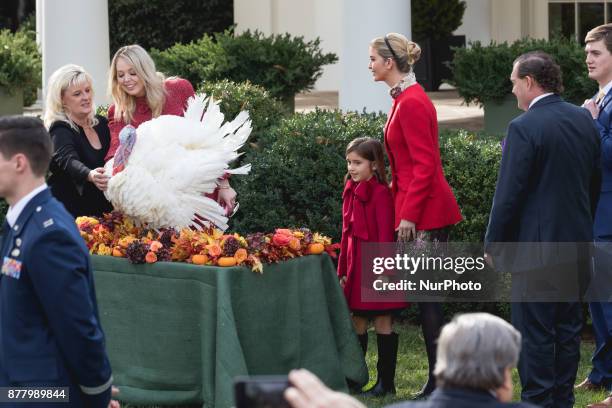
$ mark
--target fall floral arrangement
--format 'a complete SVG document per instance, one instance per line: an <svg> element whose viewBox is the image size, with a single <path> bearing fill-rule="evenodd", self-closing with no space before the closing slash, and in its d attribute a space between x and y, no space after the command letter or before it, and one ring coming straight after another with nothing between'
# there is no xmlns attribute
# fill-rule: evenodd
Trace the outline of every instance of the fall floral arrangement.
<svg viewBox="0 0 612 408"><path fill-rule="evenodd" d="M203 231L188 229L177 231L171 228L158 230L149 229L145 226L139 226L119 212L114 211L99 217L77 217L76 223L82 236L88 247L91 254L124 257L133 263L153 263L159 261L185 262L199 265L232 266L240 265L250 267L253 271L262 273L264 263L273 263L305 255L327 253L335 257L340 244L332 244L331 239L305 228L297 229L277 229L272 233L254 233L244 237L237 234L225 234L220 230L212 228Z"/></svg>

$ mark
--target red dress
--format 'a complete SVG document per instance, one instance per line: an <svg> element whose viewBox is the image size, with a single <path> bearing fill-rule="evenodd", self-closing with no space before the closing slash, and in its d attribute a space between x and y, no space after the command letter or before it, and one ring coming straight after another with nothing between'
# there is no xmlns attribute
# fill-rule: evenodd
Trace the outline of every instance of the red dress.
<svg viewBox="0 0 612 408"><path fill-rule="evenodd" d="M394 242L393 215L393 202L389 188L372 177L369 181L355 182L349 179L346 183L343 195L343 209L342 213L343 225L341 243L341 250L338 267L338 277L347 277L344 293L350 310L384 310L404 308L409 304L402 302L364 302L361 295L362 285L361 250L361 242ZM369 283L374 280L375 275L370 271L371 276L364 277Z"/></svg>
<svg viewBox="0 0 612 408"><path fill-rule="evenodd" d="M170 115L183 116L189 98L195 95L194 90L190 82L184 79L175 78L165 80L164 86L166 91L166 99L161 114L164 115ZM107 161L113 157L120 143L118 137L120 132L126 124L123 119L117 120L114 119L115 109L115 105L111 104L108 110L108 115L111 140L111 144L104 161ZM136 105L132 121L130 124L136 128L144 122L152 119L152 112L148 105L145 97L136 98Z"/></svg>
<svg viewBox="0 0 612 408"><path fill-rule="evenodd" d="M454 195L445 178L441 162L439 149L437 119L435 108L420 85L416 84L405 89L394 101L385 126L385 145L391 166L392 180L392 192L395 204L395 228L399 225L401 218L415 223L417 230L431 230L456 224L462 217Z"/></svg>

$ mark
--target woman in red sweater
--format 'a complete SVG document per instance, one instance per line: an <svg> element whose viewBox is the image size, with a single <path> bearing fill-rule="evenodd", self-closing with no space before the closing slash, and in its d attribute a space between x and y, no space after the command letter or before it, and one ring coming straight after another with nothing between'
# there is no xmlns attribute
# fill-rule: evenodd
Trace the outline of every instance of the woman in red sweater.
<svg viewBox="0 0 612 408"><path fill-rule="evenodd" d="M389 87L393 102L385 127L385 145L391 167L391 185L395 209L394 225L398 235L398 241L409 241L417 238L428 241L447 241L450 227L462 219L456 200L445 178L441 163L438 138L437 116L433 104L415 78L412 65L420 58L421 48L401 34L391 33L383 37L375 38L370 44L369 51L370 61L369 66L375 81L384 81ZM443 322L442 306L438 303L420 303L419 308L429 365L429 379L417 397L425 397L435 389L435 378L433 374L436 358L436 340Z"/></svg>
<svg viewBox="0 0 612 408"><path fill-rule="evenodd" d="M142 123L162 115L172 115L183 116L189 98L195 95L194 90L190 82L184 79L174 77L166 79L163 74L157 72L154 62L148 53L140 45L129 45L121 48L116 52L112 60L109 75L109 93L112 97L114 103L109 106L108 115L111 140L110 147L106 156L107 161L113 157L119 145L119 134L123 127L129 124L137 128ZM227 213L231 213L235 205L236 192L232 189L227 178L219 179L216 200L225 207Z"/></svg>

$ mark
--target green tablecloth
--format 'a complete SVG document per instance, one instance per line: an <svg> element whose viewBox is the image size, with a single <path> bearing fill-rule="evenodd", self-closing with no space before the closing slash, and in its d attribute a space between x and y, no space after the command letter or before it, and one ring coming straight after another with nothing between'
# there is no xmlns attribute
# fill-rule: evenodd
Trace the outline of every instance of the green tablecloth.
<svg viewBox="0 0 612 408"><path fill-rule="evenodd" d="M202 403L207 407L229 407L233 405L233 378L238 375L284 374L293 368L303 367L315 372L329 387L343 390L345 377L361 382L367 380L367 372L360 348L354 335L344 297L338 284L333 264L327 255L303 257L274 265L265 265L263 276L241 267L228 268L206 267L177 263L160 263L149 265L130 265L126 259L97 256L93 257L94 273L101 320L105 333L116 385L121 389L120 400L135 404L175 404Z"/></svg>

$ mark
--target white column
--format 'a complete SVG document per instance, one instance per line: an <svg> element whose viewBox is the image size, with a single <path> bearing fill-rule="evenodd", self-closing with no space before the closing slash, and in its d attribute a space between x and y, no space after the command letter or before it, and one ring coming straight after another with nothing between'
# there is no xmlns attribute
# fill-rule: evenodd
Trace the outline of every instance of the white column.
<svg viewBox="0 0 612 408"><path fill-rule="evenodd" d="M521 38L524 30L522 8L523 1L491 0L491 17L492 39L499 43L504 41L513 42Z"/></svg>
<svg viewBox="0 0 612 408"><path fill-rule="evenodd" d="M253 31L257 29L266 35L270 35L274 33L273 28L274 24L273 20L274 8L273 0L260 0L256 1L250 0L233 0L234 6L234 22L236 25L236 32L241 33L249 29Z"/></svg>
<svg viewBox="0 0 612 408"><path fill-rule="evenodd" d="M313 0L315 17L314 26L314 32L311 38L318 37L321 39L321 48L325 53L332 52L339 56L341 52L342 26L342 0ZM337 91L340 85L342 75L340 62L333 64L324 66L323 70L323 74L315 84L315 90L324 91Z"/></svg>
<svg viewBox="0 0 612 408"><path fill-rule="evenodd" d="M466 0L466 7L461 26L452 34L457 35L466 35L466 42L480 41L484 45L488 45L491 41L491 5L490 0Z"/></svg>
<svg viewBox="0 0 612 408"><path fill-rule="evenodd" d="M388 112L391 105L391 99L388 93L388 86L384 83L375 83L368 68L369 59L368 48L370 41L374 38L390 32L402 33L411 39L411 9L409 0L387 0L379 4L368 0L342 0L342 44L340 58L342 75L339 96L340 109L361 111L365 107L367 111L379 111Z"/></svg>
<svg viewBox="0 0 612 408"><path fill-rule="evenodd" d="M96 104L101 105L110 103L106 94L108 70L110 62L108 14L108 0L36 0L37 27L43 59L43 93L45 93L49 76L58 68L66 64L73 63L84 67L93 78Z"/></svg>

